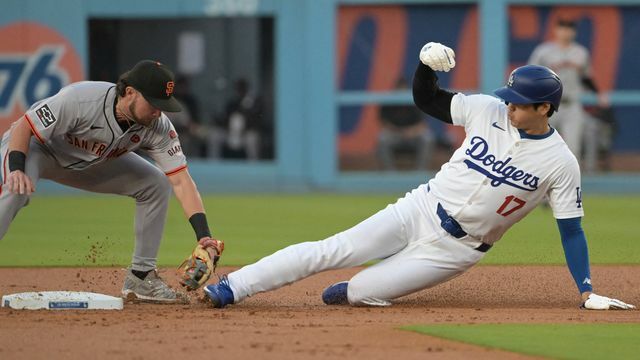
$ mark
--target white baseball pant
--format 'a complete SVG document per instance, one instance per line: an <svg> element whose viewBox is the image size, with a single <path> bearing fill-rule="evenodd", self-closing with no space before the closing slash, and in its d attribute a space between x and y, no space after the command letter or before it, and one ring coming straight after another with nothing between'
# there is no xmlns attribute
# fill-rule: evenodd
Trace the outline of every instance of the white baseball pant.
<svg viewBox="0 0 640 360"><path fill-rule="evenodd" d="M443 230L436 212L438 202L428 191L425 183L396 202L353 227L323 240L292 245L228 275L229 284L234 294L234 302L238 303L248 296L278 288L322 271L357 266L374 259L383 259L358 273L349 281L348 298L351 305L391 305L390 300L424 289L429 288L458 276L482 259L484 253L474 249L482 242L469 236L458 239Z"/></svg>

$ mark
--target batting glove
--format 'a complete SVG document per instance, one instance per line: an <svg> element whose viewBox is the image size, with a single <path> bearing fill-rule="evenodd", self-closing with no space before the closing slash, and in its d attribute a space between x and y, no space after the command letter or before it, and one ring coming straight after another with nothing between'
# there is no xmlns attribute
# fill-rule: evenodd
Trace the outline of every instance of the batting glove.
<svg viewBox="0 0 640 360"><path fill-rule="evenodd" d="M614 299L603 296L597 295L592 293L588 296L587 300L583 303L581 307L585 309L594 310L628 310L637 308L634 305L628 304L617 299Z"/></svg>
<svg viewBox="0 0 640 360"><path fill-rule="evenodd" d="M447 72L455 67L455 54L452 49L437 42L428 42L421 50L419 56L421 62L436 71L442 71Z"/></svg>

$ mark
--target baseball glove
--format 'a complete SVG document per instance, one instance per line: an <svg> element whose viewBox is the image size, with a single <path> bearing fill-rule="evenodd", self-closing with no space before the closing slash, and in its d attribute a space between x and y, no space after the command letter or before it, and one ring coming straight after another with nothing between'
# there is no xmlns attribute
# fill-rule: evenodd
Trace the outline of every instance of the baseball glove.
<svg viewBox="0 0 640 360"><path fill-rule="evenodd" d="M206 283L214 272L218 261L221 254L224 249L224 244L222 241L210 238L202 238L189 257L179 266L177 270L180 284L185 287L188 292L197 289Z"/></svg>

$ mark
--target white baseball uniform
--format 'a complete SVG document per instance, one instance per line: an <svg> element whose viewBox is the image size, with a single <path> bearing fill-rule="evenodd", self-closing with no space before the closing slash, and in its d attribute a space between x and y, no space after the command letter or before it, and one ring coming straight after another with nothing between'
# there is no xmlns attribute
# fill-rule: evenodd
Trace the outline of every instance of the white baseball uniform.
<svg viewBox="0 0 640 360"><path fill-rule="evenodd" d="M455 94L451 102L451 115L454 125L464 126L467 135L462 145L431 180L352 228L323 240L292 245L228 275L228 280L236 303L248 296L280 287L321 271L359 265L373 259L384 259L361 271L349 281L348 296L350 304L388 305L392 299L431 287L460 275L480 260L488 247L500 239L509 228L532 210L546 195L557 219L583 217L580 189L580 171L576 159L556 131L552 127L546 135L531 136L513 127L507 117L507 105L492 96Z"/></svg>
<svg viewBox="0 0 640 360"><path fill-rule="evenodd" d="M123 131L115 117L116 90L114 84L106 82L78 82L65 87L57 94L32 105L25 115L34 135L31 140L24 170L35 184L39 178L49 179L65 185L93 192L127 195L136 199L136 213L135 222L136 244L131 269L143 271L154 269L164 226L171 187L165 175L172 175L186 168L186 163L177 134L168 118L163 114L148 127L135 124ZM5 235L11 222L21 208L27 205L30 196L3 191L0 185L0 239ZM0 148L3 185L9 171L7 161L11 128L3 136ZM145 151L158 166L153 165L133 151Z"/></svg>

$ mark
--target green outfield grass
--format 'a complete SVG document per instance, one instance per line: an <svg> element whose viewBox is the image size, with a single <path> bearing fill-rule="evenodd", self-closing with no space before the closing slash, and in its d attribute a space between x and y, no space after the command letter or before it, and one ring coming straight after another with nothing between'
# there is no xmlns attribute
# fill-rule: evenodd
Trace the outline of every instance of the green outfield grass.
<svg viewBox="0 0 640 360"><path fill-rule="evenodd" d="M640 352L640 342L637 341L640 330L640 324L476 324L472 325L419 325L404 327L404 329L453 340L525 354L563 359L631 359L636 358Z"/></svg>
<svg viewBox="0 0 640 360"><path fill-rule="evenodd" d="M34 196L30 205L21 211L0 243L0 266L61 266L112 265L123 266L129 263L133 248L133 223L134 203L131 199L115 196L102 196L90 194L85 196ZM287 245L305 241L319 240L352 226L371 215L396 199L395 195L341 195L316 193L300 195L211 195L204 199L214 234L227 242L222 265L240 265L252 262ZM637 240L638 197L585 197L586 217L583 222L590 247L591 262L595 264L638 264L640 260L640 244ZM550 210L540 208L516 226L484 257L483 264L564 264L564 258L556 225ZM159 257L160 266L174 266L186 256L195 243L193 233L177 202L172 200Z"/></svg>

